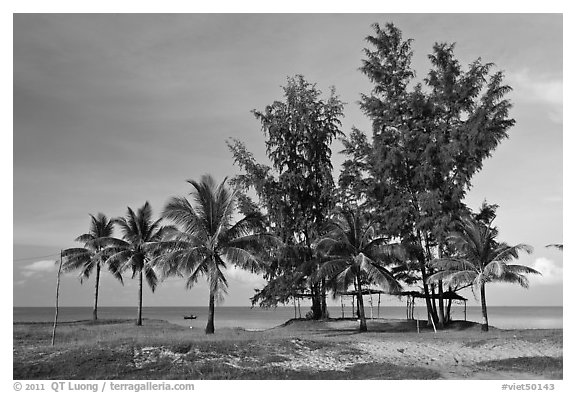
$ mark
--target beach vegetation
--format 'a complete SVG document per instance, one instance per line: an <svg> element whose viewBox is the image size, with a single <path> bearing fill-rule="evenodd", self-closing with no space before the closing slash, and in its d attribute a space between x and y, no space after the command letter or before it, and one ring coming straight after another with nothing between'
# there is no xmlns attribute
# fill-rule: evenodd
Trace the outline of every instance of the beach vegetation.
<svg viewBox="0 0 576 393"><path fill-rule="evenodd" d="M403 288L388 268L391 266L401 264L406 257L405 249L399 243L391 243L389 238L378 236L375 222L359 212L348 208L340 208L336 212L328 225L328 232L315 243L315 248L325 256L325 260L319 268L318 277L325 277L333 282L337 290L346 291L352 285L357 294L358 304L358 312L361 332L367 331L367 327L363 299L363 284L374 284L390 293L398 293Z"/></svg>
<svg viewBox="0 0 576 393"><path fill-rule="evenodd" d="M455 44L435 43L429 56L431 67L426 77L421 81L416 80L416 74L411 65L413 55L411 39L404 39L400 30L393 24L380 25L373 24L374 34L365 38L369 45L364 51L361 70L374 86L370 92L361 96L360 107L372 123L371 138L356 128L344 142L346 159L339 183L349 197L359 198L367 207L378 213L385 233L420 248L417 257L417 270L425 297L428 316L438 326L444 325L443 294L446 288L442 280L431 281L427 278L435 272L428 262L443 255L447 251L446 236L453 230L457 218L467 211L463 200L471 185L472 176L482 169L483 161L489 157L502 140L508 137L507 131L515 124L508 114L511 104L506 97L512 89L505 83L502 71L493 71L494 65L477 58L465 69L455 56Z"/></svg>
<svg viewBox="0 0 576 393"><path fill-rule="evenodd" d="M266 252L266 248L275 242L275 237L264 232L262 216L256 212L247 215L236 222L232 221L236 210L236 191L230 189L226 184L227 178L218 185L210 175L204 175L200 181L188 180L192 187L192 204L186 197L172 197L165 206L162 216L175 224L164 239L161 257L158 259L167 275L176 274L186 277L186 287L191 288L202 275L207 279L209 286L209 309L207 326L205 330L206 334L214 334L214 325L215 303L223 299L228 285L226 274L228 268L237 267L254 273L263 271L265 265L260 253Z"/></svg>
<svg viewBox="0 0 576 393"><path fill-rule="evenodd" d="M270 265L267 273L268 283L251 301L265 306L300 296L305 296L311 299L314 320L327 317L325 281L312 279L318 271L320 260L314 255L313 244L320 234L321 229L335 204L331 157L332 152L330 147L335 138L343 135L340 129L344 105L332 87L328 98L323 98L320 90L301 75L287 78L287 84L283 88L283 100L273 102L262 111L254 110L253 113L260 123L265 137L266 150L271 166L258 163L240 140L232 140L228 144L236 163L243 172L232 180L239 187L245 207L259 209L266 215L269 227L282 241L284 245ZM256 193L257 201L250 200L248 193L251 189ZM289 287L298 289L285 291Z"/></svg>
<svg viewBox="0 0 576 393"><path fill-rule="evenodd" d="M66 249L62 251L63 264L62 269L64 273L80 270L80 279L82 283L89 278L94 271L95 273L95 283L94 302L92 316L93 321L98 320L98 307L100 276L102 267L106 266L112 275L123 284L120 265L116 262L107 260L110 255L110 247L118 245L120 241L112 236L114 231L113 221L103 213L99 213L95 216L90 214L91 219L89 232L81 235L74 240L77 242L83 243L83 247Z"/></svg>
<svg viewBox="0 0 576 393"><path fill-rule="evenodd" d="M455 256L448 258L439 258L431 261L430 265L438 270L428 278L429 283L442 280L451 285L471 285L475 294L480 293L483 320L482 331L489 331L486 301L486 284L490 282L504 282L518 284L527 289L529 284L526 274L541 274L536 270L527 266L508 263L519 258L520 252L532 253L532 247L525 244L519 244L512 246L497 240L498 234L498 229L492 225L495 215L495 205L488 205L484 203L480 213L471 217L464 217L459 220L455 231L447 236L446 241L455 248Z"/></svg>
<svg viewBox="0 0 576 393"><path fill-rule="evenodd" d="M516 372L522 374L545 374L548 379L559 380L563 379L563 357L539 356L524 356L521 357L482 361L477 363L477 366L482 367L490 371L495 371Z"/></svg>
<svg viewBox="0 0 576 393"><path fill-rule="evenodd" d="M154 263L156 256L157 244L162 241L163 237L169 228L161 225L161 219L155 220L152 219L152 209L150 204L147 200L144 205L135 212L132 208L128 207L125 217L114 218L113 222L118 225L122 233L123 239L115 246L110 248L112 254L107 261L115 265L119 265L121 270L132 270L132 278L138 277L138 303L136 325L141 326L142 320L143 282L144 276L150 288L154 292L158 284L159 279L155 269Z"/></svg>

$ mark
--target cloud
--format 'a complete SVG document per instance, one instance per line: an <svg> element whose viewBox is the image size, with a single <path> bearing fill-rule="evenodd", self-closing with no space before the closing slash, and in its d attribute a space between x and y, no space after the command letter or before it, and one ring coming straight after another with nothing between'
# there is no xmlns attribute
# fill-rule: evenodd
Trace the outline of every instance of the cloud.
<svg viewBox="0 0 576 393"><path fill-rule="evenodd" d="M55 272L58 269L54 260L40 260L42 261L37 261L30 264L22 267L22 275L25 277L30 277L42 274L43 273Z"/></svg>
<svg viewBox="0 0 576 393"><path fill-rule="evenodd" d="M555 122L561 124L563 121L563 83L562 79L537 75L531 73L525 69L518 72L513 73L509 75L510 84L514 89L513 94L515 99L520 101L538 103L546 105L550 119Z"/></svg>
<svg viewBox="0 0 576 393"><path fill-rule="evenodd" d="M557 264L552 260L547 258L541 257L536 259L532 265L533 268L539 271L542 275L540 276L530 275L529 278L531 285L546 285L561 284L563 281L563 267Z"/></svg>
<svg viewBox="0 0 576 393"><path fill-rule="evenodd" d="M229 281L234 281L238 283L247 285L258 286L263 285L266 281L261 276L251 273L248 271L235 267L231 267L224 273Z"/></svg>

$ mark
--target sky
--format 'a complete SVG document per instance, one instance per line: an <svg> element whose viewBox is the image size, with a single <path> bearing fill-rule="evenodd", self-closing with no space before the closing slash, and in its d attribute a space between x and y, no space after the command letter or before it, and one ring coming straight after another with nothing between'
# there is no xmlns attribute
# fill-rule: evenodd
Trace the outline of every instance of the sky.
<svg viewBox="0 0 576 393"><path fill-rule="evenodd" d="M535 250L518 261L541 271L543 276L531 279L531 289L491 283L487 291L488 305L529 306L562 306L563 253L545 245L563 242L563 23L561 14L117 14L16 14L13 19L13 306L52 306L56 275L55 259L61 249L78 246L73 239L88 230L91 214L102 212L110 217L123 216L128 205L136 209L149 200L157 217L170 196L185 196L191 191L186 179L198 179L207 172L219 180L239 173L225 144L228 138L241 139L260 162L266 162L264 138L258 122L250 112L282 99L281 87L289 76L301 74L326 94L333 85L345 105L342 131L348 134L353 126L371 134L370 121L361 113L357 101L373 87L359 70L371 23L395 23L407 38L413 38L413 63L418 79L424 78L430 66L427 57L435 42L456 42L455 54L464 67L479 57L504 71L507 83L513 87L511 116L517 121L506 139L485 162L483 170L475 176L465 202L475 209L485 200L499 205L497 222L501 242L531 244ZM167 279L153 294L145 290L144 306L203 306L208 304L208 288L204 282L187 291L182 279ZM123 286L105 273L101 281L100 306L136 306L138 286L128 276ZM263 286L264 279L236 269L229 271L230 285L224 306L248 306L255 288ZM61 279L61 306L92 306L93 279L82 285L74 273ZM344 157L337 153L342 146L335 142L333 162L336 177ZM386 304L401 305L394 297ZM473 293L464 295L475 305Z"/></svg>

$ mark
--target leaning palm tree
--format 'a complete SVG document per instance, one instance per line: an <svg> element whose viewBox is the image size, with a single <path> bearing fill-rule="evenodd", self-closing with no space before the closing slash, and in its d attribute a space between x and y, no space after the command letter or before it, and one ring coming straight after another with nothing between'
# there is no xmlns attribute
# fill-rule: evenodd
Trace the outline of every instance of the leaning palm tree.
<svg viewBox="0 0 576 393"><path fill-rule="evenodd" d="M344 290L354 284L357 294L361 333L367 331L367 327L362 294L362 283L367 282L372 282L386 289L391 293L399 292L402 287L389 270L385 267L402 261L405 256L403 247L399 244L390 244L387 238L377 236L374 223L367 220L363 215L348 209L342 209L337 212L330 225L331 228L327 235L320 239L314 247L321 252L327 260L321 266L318 273L318 277L325 277L331 280L335 280L337 286Z"/></svg>
<svg viewBox="0 0 576 393"><path fill-rule="evenodd" d="M497 241L498 232L497 228L492 227L485 222L475 218L463 218L458 223L457 230L447 237L447 242L453 245L456 251L456 257L432 260L431 265L439 271L428 278L429 283L441 280L453 286L471 285L475 295L480 292L483 320L482 331L488 331L488 321L485 290L486 283L493 282L501 282L516 283L526 288L529 284L526 274L541 274L534 269L527 266L507 263L518 258L521 251L532 253L532 247L522 244L511 246L505 243Z"/></svg>
<svg viewBox="0 0 576 393"><path fill-rule="evenodd" d="M153 293L158 285L158 277L154 269L154 262L157 257L158 245L169 228L161 226L162 219L152 221L152 210L148 200L146 202L136 213L128 206L126 216L114 219L114 222L119 226L123 236L123 240L116 246L111 248L112 254L109 258L109 262L120 266L122 270L128 269L132 269L132 278L138 276L138 305L136 325L142 326L143 275L147 282Z"/></svg>
<svg viewBox="0 0 576 393"><path fill-rule="evenodd" d="M179 274L187 277L186 285L188 290L196 283L200 276L204 276L209 284L209 313L207 325L205 330L206 334L214 334L215 302L220 301L226 293L228 284L225 274L230 265L256 272L260 272L264 265L260 257L265 245L275 239L270 235L257 233L256 229L261 229L262 218L258 213L249 214L235 223L232 222L236 201L236 193L225 186L226 179L218 186L210 175L204 175L199 182L187 180L193 186L192 195L193 204L184 197L174 197L169 200L163 212L163 217L173 222L179 229L171 231L170 240L164 241L167 245L166 252L161 258L166 274Z"/></svg>
<svg viewBox="0 0 576 393"><path fill-rule="evenodd" d="M95 288L93 312L93 319L95 322L98 318L98 307L99 287L101 268L106 264L109 270L116 279L123 283L121 273L118 264L111 263L107 263L107 258L111 246L118 245L119 240L112 237L113 231L113 222L103 214L99 212L97 216L90 215L91 219L90 228L88 233L81 235L74 240L85 245L80 248L70 248L63 251L63 265L62 270L65 272L80 270L80 278L81 282L88 279L95 269Z"/></svg>

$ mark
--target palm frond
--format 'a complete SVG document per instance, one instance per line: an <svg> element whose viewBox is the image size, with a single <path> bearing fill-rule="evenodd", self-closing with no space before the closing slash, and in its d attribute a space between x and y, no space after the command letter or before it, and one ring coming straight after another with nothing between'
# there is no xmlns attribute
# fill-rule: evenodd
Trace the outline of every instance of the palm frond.
<svg viewBox="0 0 576 393"><path fill-rule="evenodd" d="M108 259L107 264L106 264L109 271L113 276L115 278L122 283L122 286L124 284L122 274L121 265L118 261L114 262L110 262Z"/></svg>
<svg viewBox="0 0 576 393"><path fill-rule="evenodd" d="M267 264L261 260L256 256L248 251L242 248L238 247L229 246L222 249L222 254L225 260L231 263L240 268L251 272L252 273L259 273L265 271Z"/></svg>
<svg viewBox="0 0 576 393"><path fill-rule="evenodd" d="M144 272L146 280L148 284L152 291L153 292L154 292L157 286L158 282L158 278L154 269L148 264L144 264Z"/></svg>
<svg viewBox="0 0 576 393"><path fill-rule="evenodd" d="M349 268L351 264L350 260L346 259L340 259L332 259L327 261L320 265L318 272L319 277L327 278L331 278L337 276L345 270Z"/></svg>
<svg viewBox="0 0 576 393"><path fill-rule="evenodd" d="M506 269L508 273L509 272L517 274L529 274L542 275L540 272L533 268L523 265L512 265L508 264Z"/></svg>
<svg viewBox="0 0 576 393"><path fill-rule="evenodd" d="M402 287L400 283L395 279L391 272L382 266L378 264L366 264L363 270L367 273L369 281L375 282L377 284L384 290L390 293L398 293L402 291Z"/></svg>
<svg viewBox="0 0 576 393"><path fill-rule="evenodd" d="M476 271L472 270L462 270L458 271L452 270L444 270L433 274L428 277L427 283L434 283L442 280L445 284L450 285L455 287L459 286L463 286L472 284L479 275Z"/></svg>
<svg viewBox="0 0 576 393"><path fill-rule="evenodd" d="M85 244L95 239L96 238L94 235L90 234L83 234L74 239L74 241Z"/></svg>
<svg viewBox="0 0 576 393"><path fill-rule="evenodd" d="M187 199L183 197L172 197L166 205L162 214L163 217L170 220L182 228L183 231L187 233L197 233L203 226L193 207Z"/></svg>
<svg viewBox="0 0 576 393"><path fill-rule="evenodd" d="M528 288L529 286L529 282L527 278L522 274L512 272L510 271L506 271L502 276L498 277L496 281L510 283L518 284L524 288Z"/></svg>
<svg viewBox="0 0 576 393"><path fill-rule="evenodd" d="M431 260L429 263L432 268L440 270L472 270L470 271L476 270L477 267L472 263L466 260L457 258L439 258Z"/></svg>
<svg viewBox="0 0 576 393"><path fill-rule="evenodd" d="M82 283L90 277L92 271L93 271L97 264L94 259L90 259L81 267L81 271L79 275L80 282Z"/></svg>
<svg viewBox="0 0 576 393"><path fill-rule="evenodd" d="M196 264L194 269L192 269L187 279L186 284L186 289L191 289L198 280L201 275L208 277L209 275L209 267L211 260L208 256Z"/></svg>
<svg viewBox="0 0 576 393"><path fill-rule="evenodd" d="M93 255L91 252L85 249L69 249L63 251L63 257L62 272L66 273L80 269L91 262Z"/></svg>
<svg viewBox="0 0 576 393"><path fill-rule="evenodd" d="M525 244L520 244L513 246L509 246L504 243L500 243L499 247L494 251L494 255L491 259L506 262L518 258L521 251L525 252L530 255L534 249L530 246Z"/></svg>
<svg viewBox="0 0 576 393"><path fill-rule="evenodd" d="M499 260L493 260L487 264L484 268L483 270L483 274L488 277L499 277L505 273L507 269L506 268L506 264L503 262Z"/></svg>

